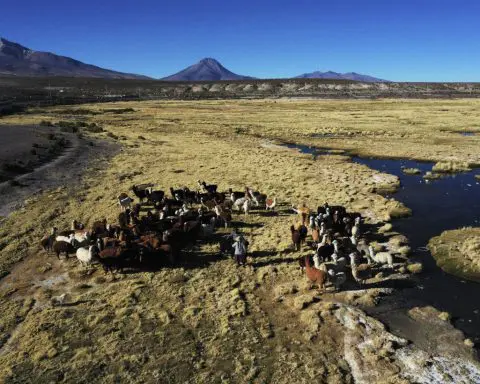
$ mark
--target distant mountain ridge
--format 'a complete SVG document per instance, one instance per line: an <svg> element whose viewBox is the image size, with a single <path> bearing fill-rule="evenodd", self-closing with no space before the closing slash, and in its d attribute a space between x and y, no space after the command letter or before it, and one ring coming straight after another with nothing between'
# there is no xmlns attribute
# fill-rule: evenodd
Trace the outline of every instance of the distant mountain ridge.
<svg viewBox="0 0 480 384"><path fill-rule="evenodd" d="M307 73L294 77L297 78L310 78L327 79L350 80L364 82L386 82L387 80L377 78L367 75L359 74L354 72L344 73L339 73L331 71L324 72L316 71L315 72Z"/></svg>
<svg viewBox="0 0 480 384"><path fill-rule="evenodd" d="M115 71L84 63L69 57L59 55L49 52L35 51L19 44L0 37L0 76L49 77L54 76L117 79L153 79L146 76ZM208 81L231 80L255 80L255 77L236 74L223 66L220 62L213 58L204 58L198 62L174 74L159 79L165 81ZM325 72L317 71L296 76L292 79L327 79L348 80L364 82L385 82L387 81L372 76L360 74L354 72L346 73L339 73L331 71Z"/></svg>
<svg viewBox="0 0 480 384"><path fill-rule="evenodd" d="M151 79L145 76L127 73L119 72L84 63L71 58L54 54L49 52L35 51L16 43L0 37L0 75L7 75L33 77L44 76L87 77L117 79Z"/></svg>
<svg viewBox="0 0 480 384"><path fill-rule="evenodd" d="M229 80L241 80L254 79L253 77L245 76L236 74L227 69L218 61L212 58L204 58L197 63L186 68L172 75L163 78L160 80L169 81L206 81Z"/></svg>

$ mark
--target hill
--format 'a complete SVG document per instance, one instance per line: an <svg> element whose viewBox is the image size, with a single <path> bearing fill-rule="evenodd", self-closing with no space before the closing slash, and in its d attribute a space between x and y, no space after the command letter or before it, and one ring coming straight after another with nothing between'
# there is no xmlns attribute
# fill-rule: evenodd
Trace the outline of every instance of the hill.
<svg viewBox="0 0 480 384"><path fill-rule="evenodd" d="M316 71L315 72L307 73L294 77L297 78L305 78L314 79L312 78L321 79L348 80L366 82L386 82L386 80L381 79L370 76L357 73L353 72L345 73L339 73L331 71L324 72Z"/></svg>
<svg viewBox="0 0 480 384"><path fill-rule="evenodd" d="M80 61L67 57L54 54L49 52L35 51L16 43L0 37L0 75L7 76L42 77L54 76L73 77L86 77L116 79L148 79L148 77L140 75L119 72L84 63Z"/></svg>
<svg viewBox="0 0 480 384"><path fill-rule="evenodd" d="M241 80L252 79L252 77L240 75L234 73L227 69L218 61L212 58L204 58L197 63L182 70L172 75L163 78L160 80L171 81L206 81L229 80Z"/></svg>

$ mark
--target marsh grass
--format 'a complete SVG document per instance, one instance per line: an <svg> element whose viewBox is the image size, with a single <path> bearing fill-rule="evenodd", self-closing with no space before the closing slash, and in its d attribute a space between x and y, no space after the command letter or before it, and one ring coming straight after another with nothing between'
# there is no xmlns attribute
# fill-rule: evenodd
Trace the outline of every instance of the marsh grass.
<svg viewBox="0 0 480 384"><path fill-rule="evenodd" d="M475 281L480 281L480 228L474 227L461 228L461 229L446 231L440 235L431 239L429 242L428 247L439 266L447 272L463 278Z"/></svg>
<svg viewBox="0 0 480 384"><path fill-rule="evenodd" d="M345 359L344 338L346 330L336 316L335 294L328 292L320 297L307 284L298 267L298 259L310 253L307 247L300 252L292 252L289 227L299 220L288 208L304 202L313 209L323 202L345 205L349 210L362 212L367 224L378 224L408 212L408 208L373 191L382 189L393 190L398 187L398 179L351 162L347 156L320 156L316 159L271 143L277 140L354 150L367 154L385 154L441 160L451 152L450 144L434 144L439 124L467 124L464 111L476 116L479 112L476 101L304 101L246 101L113 103L112 109L134 109L125 113L105 113L101 105L81 106L90 113L79 113L84 121L104 128L107 132L84 132L92 139L121 139L122 149L104 168L93 162L73 187L65 186L32 197L23 207L4 220L0 229L0 268L6 275L1 288L0 313L4 347L0 354L0 380L93 382L100 377L105 381L145 382L158 380L165 382L300 382L306 378L334 382L352 382L352 374ZM277 214L234 215L234 220L250 242L248 267L238 269L230 258L219 257L217 243L204 241L185 251L183 264L150 271L132 272L113 279L95 268L87 275L74 259L59 261L39 249L39 240L53 225L67 229L74 218L88 226L102 217L116 223L118 213L115 198L135 184L153 181L158 189L187 186L194 188L198 179L217 184L221 190L243 189L246 184L278 200ZM46 119L65 121L64 108L52 108L32 114L3 118L10 123L28 124ZM401 382L395 361L372 354L371 363L388 373L390 382ZM455 135L454 143L462 148L457 157L466 161L478 156L475 138L460 138ZM331 137L313 139L311 135L318 132L337 132L349 136L348 142ZM65 305L52 306L51 298L68 292ZM441 122L432 107L446 106L450 110ZM361 302L375 303L373 292ZM352 300L361 301L358 293ZM421 118L422 124L411 124Z"/></svg>

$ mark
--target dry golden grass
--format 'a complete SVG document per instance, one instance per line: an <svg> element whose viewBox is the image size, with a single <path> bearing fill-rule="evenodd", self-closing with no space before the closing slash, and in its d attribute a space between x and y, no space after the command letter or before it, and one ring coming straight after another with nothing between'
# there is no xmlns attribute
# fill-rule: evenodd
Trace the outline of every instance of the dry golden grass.
<svg viewBox="0 0 480 384"><path fill-rule="evenodd" d="M309 156L275 145L275 139L357 150L365 154L407 156L444 160L450 157L453 144L462 148L454 154L462 161L478 162L475 137L462 137L439 129L462 130L478 114L477 101L321 101L270 101L153 102L109 104L108 108L134 107L135 112L124 114L107 113L83 116L84 121L97 123L116 137L124 149L109 161L107 167L93 164L77 184L36 195L24 207L3 221L1 229L0 264L4 273L11 272L0 285L0 328L5 336L0 353L0 381L26 381L107 382L270 382L285 383L315 381L329 383L353 382L352 373L346 360L343 341L348 332L338 319L340 307L330 308L327 302L336 298L331 292L323 295L321 303L300 274L296 260L309 251L291 253L289 227L298 218L287 212L290 205L304 202L312 208L324 202L346 205L349 210L361 212L371 224L409 213L407 207L372 192L398 187L398 178L377 172L349 161L344 155L321 156L315 161ZM131 273L112 282L98 271L86 274L75 260L59 261L39 250L38 241L52 224L65 229L74 218L88 225L103 217L115 223L118 212L114 198L133 184L153 181L162 189L184 186L195 187L197 178L218 184L221 189L242 189L246 184L278 199L278 215L273 216L255 213L246 217L235 215L250 242L251 255L248 267L237 269L231 260L217 257L217 244L205 242L188 251L186 262L177 268L166 268L156 272ZM389 355L383 356L359 357L373 366L380 361L380 373L373 382L401 382L399 364ZM37 123L41 120L66 120L62 106L30 114L3 119L9 123ZM67 293L64 306L53 306L51 298ZM312 138L317 133L333 133L343 138ZM87 105L82 108L100 111L106 108L102 105ZM313 310L306 316L298 309L300 305ZM108 138L105 134L91 134L97 138ZM438 112L446 107L450 113Z"/></svg>

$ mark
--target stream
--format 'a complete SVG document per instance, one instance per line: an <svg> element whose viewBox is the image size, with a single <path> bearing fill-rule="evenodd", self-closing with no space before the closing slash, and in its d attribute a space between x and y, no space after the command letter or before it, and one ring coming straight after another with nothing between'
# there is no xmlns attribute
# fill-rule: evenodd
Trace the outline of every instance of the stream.
<svg viewBox="0 0 480 384"><path fill-rule="evenodd" d="M388 197L393 197L413 210L412 217L391 220L394 229L408 237L412 251L411 257L421 260L424 266L424 272L413 278L415 284L400 289L393 297L384 299L376 308L367 312L383 321L392 331L412 340L420 330L408 329L408 322L407 310L415 306L430 305L441 311L448 312L452 317L452 324L473 340L478 349L480 342L480 283L467 281L447 273L437 266L434 259L426 247L428 240L446 230L469 226L480 226L480 183L474 177L476 171L448 175L443 178L426 182L421 175L405 175L401 168L418 168L424 173L431 170L434 163L400 159L363 158L352 155L352 161L382 172L398 176L402 185L395 193ZM329 154L329 150L299 145L287 144L288 148L295 148L303 152L316 156Z"/></svg>

